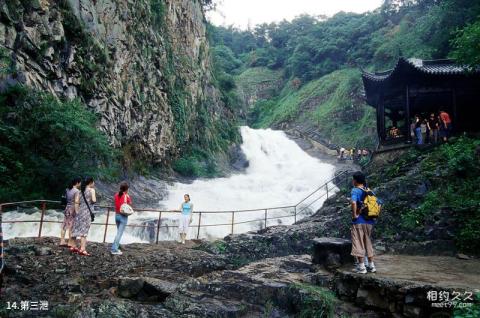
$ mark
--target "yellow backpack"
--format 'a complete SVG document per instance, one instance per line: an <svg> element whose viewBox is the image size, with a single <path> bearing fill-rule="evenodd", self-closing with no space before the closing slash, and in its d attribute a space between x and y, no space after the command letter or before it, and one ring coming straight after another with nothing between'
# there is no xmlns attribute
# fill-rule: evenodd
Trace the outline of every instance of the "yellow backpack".
<svg viewBox="0 0 480 318"><path fill-rule="evenodd" d="M364 189L359 187L365 194L365 196L363 202L363 206L361 209L362 215L367 219L377 219L381 212L381 206L379 203L377 198L373 192L368 188Z"/></svg>

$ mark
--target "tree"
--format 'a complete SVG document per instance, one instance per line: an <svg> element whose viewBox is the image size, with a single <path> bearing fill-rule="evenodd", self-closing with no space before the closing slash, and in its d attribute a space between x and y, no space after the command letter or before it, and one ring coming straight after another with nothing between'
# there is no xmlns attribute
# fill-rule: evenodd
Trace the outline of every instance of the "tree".
<svg viewBox="0 0 480 318"><path fill-rule="evenodd" d="M451 42L454 49L451 56L459 62L469 66L471 68L480 67L480 16L479 20L474 23L468 25L464 28L456 32L456 36Z"/></svg>

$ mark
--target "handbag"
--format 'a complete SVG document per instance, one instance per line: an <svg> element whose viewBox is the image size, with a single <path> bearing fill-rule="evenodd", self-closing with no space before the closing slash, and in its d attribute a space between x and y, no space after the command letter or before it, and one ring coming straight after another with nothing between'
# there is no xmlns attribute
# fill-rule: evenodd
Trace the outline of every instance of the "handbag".
<svg viewBox="0 0 480 318"><path fill-rule="evenodd" d="M124 202L120 207L120 213L125 216L129 216L133 214L134 212L133 208L127 203L127 194L125 194L124 197Z"/></svg>
<svg viewBox="0 0 480 318"><path fill-rule="evenodd" d="M80 191L82 194L82 198L83 196L84 202L85 202L90 213L91 218L91 222L94 222L95 217L91 209L90 210L90 206L87 201L85 197L84 192Z"/></svg>

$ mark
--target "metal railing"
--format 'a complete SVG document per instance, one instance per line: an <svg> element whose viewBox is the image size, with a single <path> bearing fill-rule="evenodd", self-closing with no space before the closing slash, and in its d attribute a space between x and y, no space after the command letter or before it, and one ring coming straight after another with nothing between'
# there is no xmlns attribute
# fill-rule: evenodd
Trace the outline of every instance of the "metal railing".
<svg viewBox="0 0 480 318"><path fill-rule="evenodd" d="M305 215L305 211L310 211L309 209L317 202L323 198L329 199L330 194L341 186L345 184L348 188L350 171L344 171L337 174L300 201L295 205L266 208L241 210L205 211L192 212L198 216L198 222L190 226L196 229L195 239L200 239L200 232L201 228L225 226L229 226L231 235L235 233L235 225L245 224L255 222L263 222L263 228L268 228L268 220L280 220L286 218L293 218L293 223L297 222L297 218ZM43 225L46 223L54 223L61 224L61 221L53 220L46 220L47 204L54 205L60 207L60 201L44 200L27 201L4 203L0 204L0 221L1 223L3 211L7 208L23 206L31 204L40 206L40 219L35 220L3 221L3 224L28 223L39 223L38 237L42 236ZM161 229L166 228L170 228L173 226L162 224L162 217L169 213L179 213L171 210L151 209L135 209L136 212L158 213L158 218L155 225L155 243L158 245ZM107 238L108 228L116 225L113 223L109 223L110 218L116 214L113 206L107 206L97 205L94 210L104 209L106 213L106 217L105 222L93 222L90 224L104 227L103 238L104 244ZM226 223L202 224L202 216L206 216L212 214L230 214L230 222ZM243 213L256 212L261 215L261 218L256 217L255 219L236 221L236 218ZM281 211L290 210L294 212L288 215L274 216L271 215L274 210ZM127 224L128 227L147 228L152 228L151 224Z"/></svg>

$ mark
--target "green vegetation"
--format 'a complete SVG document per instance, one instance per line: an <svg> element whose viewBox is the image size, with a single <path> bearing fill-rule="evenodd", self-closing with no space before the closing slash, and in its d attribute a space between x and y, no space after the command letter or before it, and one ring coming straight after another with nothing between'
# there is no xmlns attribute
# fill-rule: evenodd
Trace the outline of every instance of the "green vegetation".
<svg viewBox="0 0 480 318"><path fill-rule="evenodd" d="M160 30L164 27L165 19L165 14L166 10L164 1L162 0L150 0L151 19L154 26Z"/></svg>
<svg viewBox="0 0 480 318"><path fill-rule="evenodd" d="M400 56L427 59L445 58L451 56L473 67L479 64L480 48L479 30L480 2L473 0L437 0L399 1L385 0L380 8L370 13L358 14L341 12L330 18L302 15L291 21L258 25L252 30L243 31L230 27L209 27L213 44L228 53L228 66L225 71L236 76L237 86L241 87L245 78L253 78L248 72L262 67L277 71L283 76L284 87L271 97L257 102L249 118L253 126L264 127L275 125L285 121L316 127L324 139L345 147L359 146L371 148L376 138L373 111L363 103L359 67L372 71L391 69Z"/></svg>
<svg viewBox="0 0 480 318"><path fill-rule="evenodd" d="M237 83L243 87L248 87L252 89L256 86L263 83L267 82L278 81L282 79L282 75L281 71L277 70L273 70L266 67L253 67L247 69L241 73L235 78Z"/></svg>
<svg viewBox="0 0 480 318"><path fill-rule="evenodd" d="M472 306L468 307L456 308L453 313L453 317L456 318L475 318L480 317L480 293L476 293L474 297L475 300Z"/></svg>
<svg viewBox="0 0 480 318"><path fill-rule="evenodd" d="M354 69L343 69L329 74L317 80L312 81L297 90L290 84L285 87L277 99L263 100L257 103L250 116L255 122L254 127L267 127L279 122L290 121L300 118L300 121L315 124L322 135L333 143L350 146L374 147L374 141L369 130L374 124L374 109L352 98L352 94L359 95L362 87L359 71Z"/></svg>
<svg viewBox="0 0 480 318"><path fill-rule="evenodd" d="M424 220L437 208L447 208L454 211L458 224L459 231L456 234L457 245L464 251L473 252L480 250L480 242L477 241L480 236L480 193L477 191L471 191L480 185L480 169L479 160L476 153L476 149L480 146L480 140L462 137L453 143L442 145L437 149L422 162L422 169L423 175L432 183L432 189L428 194L425 201L416 209L411 212L418 216L418 220ZM447 184L444 180L448 180Z"/></svg>
<svg viewBox="0 0 480 318"><path fill-rule="evenodd" d="M300 311L296 316L300 318L308 318L313 317L317 318L330 317L334 317L335 311L335 306L338 301L334 293L326 288L321 287L308 284L298 284L300 283L291 285L291 289L297 292L299 296L295 307L300 309Z"/></svg>
<svg viewBox="0 0 480 318"><path fill-rule="evenodd" d="M423 240L425 235L425 228L439 221L444 222L454 222L453 233L457 247L463 252L477 254L480 249L480 244L478 240L480 236L480 194L475 190L480 182L480 168L477 150L480 145L480 140L466 137L461 137L430 150L420 150L412 149L397 159L382 170L377 171L368 179L371 185L381 184L387 180L397 179L399 183L408 187L421 182L427 186L427 192L420 200L413 197L405 191L399 191L395 195L395 199L385 204L382 220L377 226L377 234L385 238L401 233L410 233L417 239ZM414 169L419 170L415 176L405 176L406 172ZM400 221L393 215L398 215L401 210Z"/></svg>
<svg viewBox="0 0 480 318"><path fill-rule="evenodd" d="M2 175L0 182L0 202L8 201L58 197L69 180L76 176L90 176L107 178L111 176L116 169L114 165L116 153L110 146L105 135L95 128L96 116L88 111L86 107L79 100L69 101L61 101L49 94L34 91L18 86L11 88L0 95L0 171Z"/></svg>
<svg viewBox="0 0 480 318"><path fill-rule="evenodd" d="M479 20L474 23L467 25L464 29L457 32L456 37L452 40L452 44L455 48L452 53L452 57L461 62L473 68L480 65L480 17Z"/></svg>

